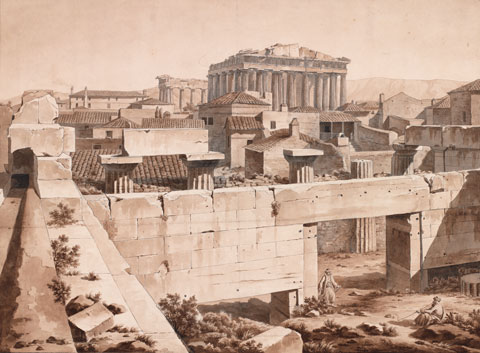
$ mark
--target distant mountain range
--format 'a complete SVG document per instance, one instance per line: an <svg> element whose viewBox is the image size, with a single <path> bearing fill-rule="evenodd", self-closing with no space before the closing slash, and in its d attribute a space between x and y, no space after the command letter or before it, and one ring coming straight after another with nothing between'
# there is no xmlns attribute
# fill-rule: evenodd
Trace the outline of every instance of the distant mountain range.
<svg viewBox="0 0 480 353"><path fill-rule="evenodd" d="M365 78L367 79L347 80L347 101L370 101L372 100L377 101L380 93L384 93L386 99L398 93L403 92L410 96L419 99L424 99L439 98L444 96L450 91L466 83L467 82L440 79L428 80L398 79L382 78Z"/></svg>

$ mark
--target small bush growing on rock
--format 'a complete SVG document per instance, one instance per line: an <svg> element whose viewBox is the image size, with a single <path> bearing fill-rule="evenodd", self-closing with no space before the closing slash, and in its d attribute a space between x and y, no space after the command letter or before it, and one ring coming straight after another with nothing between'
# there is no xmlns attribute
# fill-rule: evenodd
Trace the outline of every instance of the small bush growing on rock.
<svg viewBox="0 0 480 353"><path fill-rule="evenodd" d="M51 241L51 247L53 251L53 258L57 274L65 274L67 269L71 267L75 268L79 266L80 246L78 245L71 247L67 245L69 238L65 235L60 235L58 239Z"/></svg>
<svg viewBox="0 0 480 353"><path fill-rule="evenodd" d="M337 350L334 344L330 342L327 342L323 340L319 341L307 342L303 344L303 352L306 353L333 353L337 352Z"/></svg>
<svg viewBox="0 0 480 353"><path fill-rule="evenodd" d="M101 294L102 293L98 292L95 294L90 293L86 295L86 298L91 300L95 303L99 302L101 299Z"/></svg>
<svg viewBox="0 0 480 353"><path fill-rule="evenodd" d="M67 225L75 224L75 220L73 218L74 210L61 202L57 205L58 210L54 210L49 213L51 220L46 224L49 226L63 227Z"/></svg>
<svg viewBox="0 0 480 353"><path fill-rule="evenodd" d="M160 308L176 332L181 336L187 338L195 337L200 331L195 319L198 314L197 307L197 302L195 296L193 296L188 299L181 300L179 294L167 294L166 298L162 299L159 303Z"/></svg>
<svg viewBox="0 0 480 353"><path fill-rule="evenodd" d="M116 325L111 328L112 329L106 330L109 332L128 333L137 333L138 331L138 329L134 327L131 327L129 328L122 325Z"/></svg>
<svg viewBox="0 0 480 353"><path fill-rule="evenodd" d="M145 343L147 346L152 347L156 344L155 343L154 339L151 339L153 338L147 335L143 334L142 335L138 335L134 338L138 341Z"/></svg>
<svg viewBox="0 0 480 353"><path fill-rule="evenodd" d="M294 317L305 317L307 313L313 310L317 310L320 315L330 314L334 312L331 308L328 307L323 298L318 299L314 296L310 297L306 297L304 300L304 303L294 309L293 314Z"/></svg>
<svg viewBox="0 0 480 353"><path fill-rule="evenodd" d="M457 313L451 312L446 315L444 322L458 327L473 334L480 336L480 309L475 309L469 314L469 318L465 318L461 315Z"/></svg>
<svg viewBox="0 0 480 353"><path fill-rule="evenodd" d="M53 279L51 283L47 284L48 288L52 290L55 298L55 302L57 302L61 303L65 305L71 293L71 287L61 280Z"/></svg>
<svg viewBox="0 0 480 353"><path fill-rule="evenodd" d="M95 281L100 280L100 277L93 272L89 272L89 274L85 276L82 276L81 279L91 281Z"/></svg>

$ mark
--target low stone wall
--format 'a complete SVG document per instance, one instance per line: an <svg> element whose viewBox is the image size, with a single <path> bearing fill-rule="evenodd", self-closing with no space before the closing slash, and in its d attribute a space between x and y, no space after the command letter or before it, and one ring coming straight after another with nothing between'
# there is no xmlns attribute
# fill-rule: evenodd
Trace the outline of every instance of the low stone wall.
<svg viewBox="0 0 480 353"><path fill-rule="evenodd" d="M366 151L391 150L391 146L398 136L396 132L378 129L363 125L358 125L355 136L355 143L361 147L361 149Z"/></svg>
<svg viewBox="0 0 480 353"><path fill-rule="evenodd" d="M391 174L391 167L392 157L394 153L393 149L387 151L369 151L353 152L351 155L351 160L359 159L366 160L371 160L373 163L373 173L375 174L380 173L384 173Z"/></svg>

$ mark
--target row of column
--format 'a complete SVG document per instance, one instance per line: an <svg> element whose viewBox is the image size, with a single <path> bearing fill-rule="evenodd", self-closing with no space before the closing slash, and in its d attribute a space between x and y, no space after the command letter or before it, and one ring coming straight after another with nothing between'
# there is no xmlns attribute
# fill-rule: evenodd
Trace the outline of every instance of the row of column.
<svg viewBox="0 0 480 353"><path fill-rule="evenodd" d="M257 91L262 95L266 92L272 92L272 100L273 110L280 110L280 105L285 104L290 107L303 106L311 106L323 110L335 110L339 105L343 105L346 101L346 73L313 73L290 71L281 71L250 69L241 69L215 74L208 75L208 102L227 93L238 91ZM302 83L300 95L297 89L299 85L300 79ZM313 101L311 101L311 90L313 87Z"/></svg>
<svg viewBox="0 0 480 353"><path fill-rule="evenodd" d="M106 193L114 194L123 193L134 193L134 184L129 171L114 171L106 169L105 172L105 181Z"/></svg>
<svg viewBox="0 0 480 353"><path fill-rule="evenodd" d="M191 88L187 87L185 88L175 87L171 87L168 86L164 87L159 87L159 100L163 102L174 103L172 97L172 93L173 89L179 89L178 102L178 107L182 108L187 103L186 99L185 90L190 90L190 98L189 102L192 104L196 104L199 102L194 102L194 92L198 89L201 93L200 105L206 103L206 89L198 88Z"/></svg>

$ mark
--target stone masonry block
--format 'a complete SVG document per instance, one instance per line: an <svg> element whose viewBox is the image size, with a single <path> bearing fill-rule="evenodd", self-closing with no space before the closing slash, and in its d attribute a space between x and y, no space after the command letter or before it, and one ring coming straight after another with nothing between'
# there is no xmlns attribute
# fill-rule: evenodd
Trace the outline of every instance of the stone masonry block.
<svg viewBox="0 0 480 353"><path fill-rule="evenodd" d="M60 125L54 124L41 124L37 125L29 124L12 124L9 129L10 152L25 148L30 148L36 156L60 156L63 152L63 130ZM48 140L48 144L44 142Z"/></svg>
<svg viewBox="0 0 480 353"><path fill-rule="evenodd" d="M108 220L106 223L106 231L108 232L110 239L115 240L122 240L137 239L137 219L118 219L116 220Z"/></svg>
<svg viewBox="0 0 480 353"><path fill-rule="evenodd" d="M243 245L238 245L238 262L246 262L272 258L276 256L275 243L261 243L263 244Z"/></svg>
<svg viewBox="0 0 480 353"><path fill-rule="evenodd" d="M42 180L56 180L61 179L65 180L72 179L72 173L71 169L72 165L71 157L65 154L61 154L60 156L56 157L46 157L34 156L34 169L36 174L36 178Z"/></svg>
<svg viewBox="0 0 480 353"><path fill-rule="evenodd" d="M197 250L192 252L192 268L211 266L233 263L237 262L237 249L236 245L231 247L215 248L211 249L201 250Z"/></svg>
<svg viewBox="0 0 480 353"><path fill-rule="evenodd" d="M266 227L275 225L275 218L272 214L272 210L267 208L262 209L246 210L238 210L237 213L238 228L241 229L249 228Z"/></svg>
<svg viewBox="0 0 480 353"><path fill-rule="evenodd" d="M54 123L54 119L58 117L58 106L55 100L55 98L50 95L46 94L41 97L35 98L23 104L20 109L15 115L14 124L50 124Z"/></svg>
<svg viewBox="0 0 480 353"><path fill-rule="evenodd" d="M239 245L250 244L256 244L256 229L242 229L238 230L220 231L214 232L214 247L223 247Z"/></svg>
<svg viewBox="0 0 480 353"><path fill-rule="evenodd" d="M75 128L71 127L67 127L65 126L61 128L63 128L64 134L63 145L63 149L64 153L71 153L75 152Z"/></svg>
<svg viewBox="0 0 480 353"><path fill-rule="evenodd" d="M255 207L256 209L265 208L271 208L272 203L276 200L274 198L274 194L273 190L270 190L268 186L261 186L257 187L254 187L255 191L255 203L256 201Z"/></svg>
<svg viewBox="0 0 480 353"><path fill-rule="evenodd" d="M256 228L257 238L257 243L262 243L280 241L299 239L303 239L303 226L296 224L297 225L280 226Z"/></svg>
<svg viewBox="0 0 480 353"><path fill-rule="evenodd" d="M169 236L165 238L165 249L167 254L169 254L184 251L189 251L205 249L209 249L213 248L213 240L214 236L213 231L209 233L203 233L187 235L183 235Z"/></svg>
<svg viewBox="0 0 480 353"><path fill-rule="evenodd" d="M245 187L239 188L228 188L218 189L214 190L213 195L213 204L215 212L220 211L225 211L240 210L251 209L255 208L255 191L253 188Z"/></svg>
<svg viewBox="0 0 480 353"><path fill-rule="evenodd" d="M159 255L164 254L165 245L163 236L157 238L141 239L131 240L115 241L115 244L122 256L127 257L139 256L152 255Z"/></svg>
<svg viewBox="0 0 480 353"><path fill-rule="evenodd" d="M297 240L293 240L276 242L276 256L281 257L281 256L285 256L300 255L304 253L304 241L303 239L299 239Z"/></svg>
<svg viewBox="0 0 480 353"><path fill-rule="evenodd" d="M142 218L138 219L138 238L147 238L166 235L178 235L182 234L184 235L190 233L190 217L187 215L181 215L177 216L172 216L157 218Z"/></svg>
<svg viewBox="0 0 480 353"><path fill-rule="evenodd" d="M162 204L158 195L154 194L153 196L148 194L122 194L120 195L107 195L110 200L111 216L112 219L132 219L137 218L139 219L161 217L163 214Z"/></svg>
<svg viewBox="0 0 480 353"><path fill-rule="evenodd" d="M225 212L216 212L201 214L191 214L191 233L199 233L213 231L220 231L238 229L237 220L237 216L236 211L229 211Z"/></svg>
<svg viewBox="0 0 480 353"><path fill-rule="evenodd" d="M213 211L212 202L212 192L205 190L188 190L186 191L175 191L163 195L164 211L166 216L175 215L185 215L203 213L209 213Z"/></svg>

